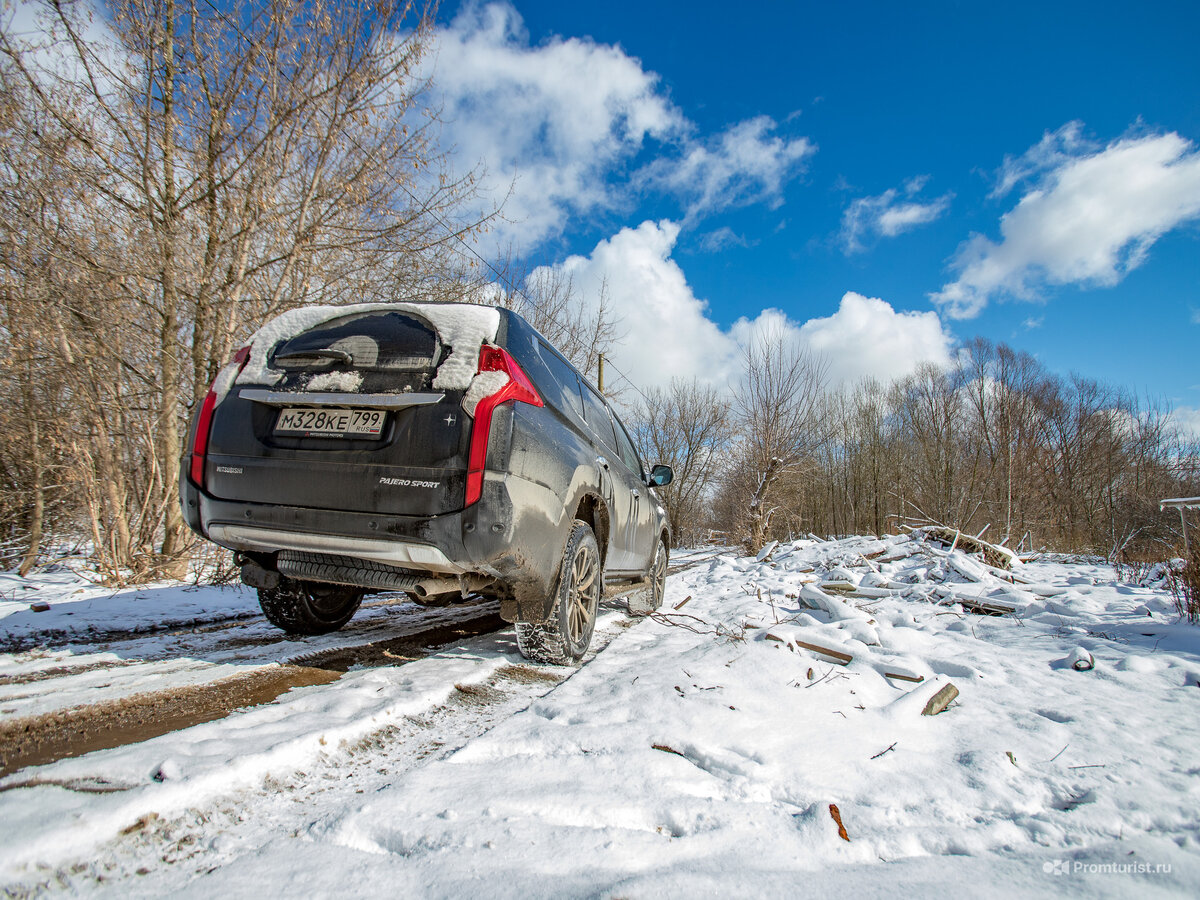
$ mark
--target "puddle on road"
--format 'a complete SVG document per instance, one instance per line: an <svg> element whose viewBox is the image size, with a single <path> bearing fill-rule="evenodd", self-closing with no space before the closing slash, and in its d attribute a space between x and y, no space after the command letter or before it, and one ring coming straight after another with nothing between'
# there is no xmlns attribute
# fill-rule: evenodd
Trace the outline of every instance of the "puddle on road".
<svg viewBox="0 0 1200 900"><path fill-rule="evenodd" d="M350 669L400 665L430 655L437 647L504 628L507 624L494 613L471 620L438 626L414 634L357 647L319 651L278 666L271 666L218 681L152 692L0 723L0 778L23 768L143 741L224 717L237 710L270 703L289 690L334 682Z"/></svg>

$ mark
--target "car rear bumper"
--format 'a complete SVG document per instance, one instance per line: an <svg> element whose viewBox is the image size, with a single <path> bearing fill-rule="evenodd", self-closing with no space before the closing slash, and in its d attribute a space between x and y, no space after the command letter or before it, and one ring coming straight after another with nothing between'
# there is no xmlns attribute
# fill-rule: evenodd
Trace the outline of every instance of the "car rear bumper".
<svg viewBox="0 0 1200 900"><path fill-rule="evenodd" d="M208 528L209 538L217 544L234 550L269 553L281 550L290 550L338 555L377 562L404 568L440 574L465 574L468 569L450 560L443 551L434 546L402 541L389 541L321 534L320 535L235 524L211 523Z"/></svg>
<svg viewBox="0 0 1200 900"><path fill-rule="evenodd" d="M439 576L484 575L503 584L502 616L511 621L543 621L565 541L561 500L543 487L515 477L487 473L481 501L461 511L433 516L399 516L222 500L205 494L184 478L181 506L191 529L227 549L267 557L281 549L355 558ZM514 498L520 512L520 523L514 521Z"/></svg>

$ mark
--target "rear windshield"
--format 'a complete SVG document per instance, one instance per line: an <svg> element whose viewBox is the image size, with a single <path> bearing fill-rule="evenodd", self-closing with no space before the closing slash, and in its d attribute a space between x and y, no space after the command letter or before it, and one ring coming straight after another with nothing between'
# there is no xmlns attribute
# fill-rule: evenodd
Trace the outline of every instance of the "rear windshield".
<svg viewBox="0 0 1200 900"><path fill-rule="evenodd" d="M372 312L346 316L325 322L280 344L273 352L271 364L273 368L313 370L339 365L370 371L410 371L436 368L442 359L443 349L436 332L430 325L411 315L395 312Z"/></svg>

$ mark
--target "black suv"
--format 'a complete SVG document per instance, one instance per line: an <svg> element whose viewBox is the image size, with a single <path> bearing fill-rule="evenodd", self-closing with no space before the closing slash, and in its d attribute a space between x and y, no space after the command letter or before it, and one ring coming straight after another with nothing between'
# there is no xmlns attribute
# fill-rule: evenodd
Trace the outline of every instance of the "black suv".
<svg viewBox="0 0 1200 900"><path fill-rule="evenodd" d="M531 660L560 664L580 659L590 641L605 583L631 586L631 605L646 612L661 604L667 568L670 525L652 487L670 483L671 469L661 465L646 473L626 429L597 390L523 318L510 310L466 304L391 304L299 308L268 323L218 376L192 422L181 482L182 509L193 531L236 552L244 582L257 588L263 612L272 623L291 633L316 634L338 629L350 619L368 590L406 591L416 601L437 606L477 593L499 599L502 617L515 624L520 651Z"/></svg>

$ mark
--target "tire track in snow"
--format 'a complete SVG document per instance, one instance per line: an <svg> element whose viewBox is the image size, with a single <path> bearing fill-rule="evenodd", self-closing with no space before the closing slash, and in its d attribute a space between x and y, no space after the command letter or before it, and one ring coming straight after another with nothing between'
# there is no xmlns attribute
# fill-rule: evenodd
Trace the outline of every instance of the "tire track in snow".
<svg viewBox="0 0 1200 900"><path fill-rule="evenodd" d="M515 661L503 666L479 684L456 684L451 698L423 712L385 726L350 745L330 748L301 769L270 774L255 790L238 790L169 818L148 812L81 860L40 874L37 880L8 887L14 897L39 896L49 891L93 893L105 887L124 897L135 885L138 895L165 895L185 890L191 882L275 840L320 834L340 819L347 806L365 803L372 794L385 789L409 772L448 757L558 687L588 663L617 636L638 622L609 600L602 609L608 613L597 626L593 644L580 667L543 667Z"/></svg>
<svg viewBox="0 0 1200 900"><path fill-rule="evenodd" d="M143 741L174 731L228 716L232 712L268 703L293 688L332 683L351 668L401 664L430 655L435 648L468 637L497 631L507 625L492 611L484 615L451 624L438 623L424 630L354 647L339 647L309 652L276 665L267 665L214 681L146 692L33 716L0 720L0 778L23 768ZM124 660L113 665L129 665Z"/></svg>

